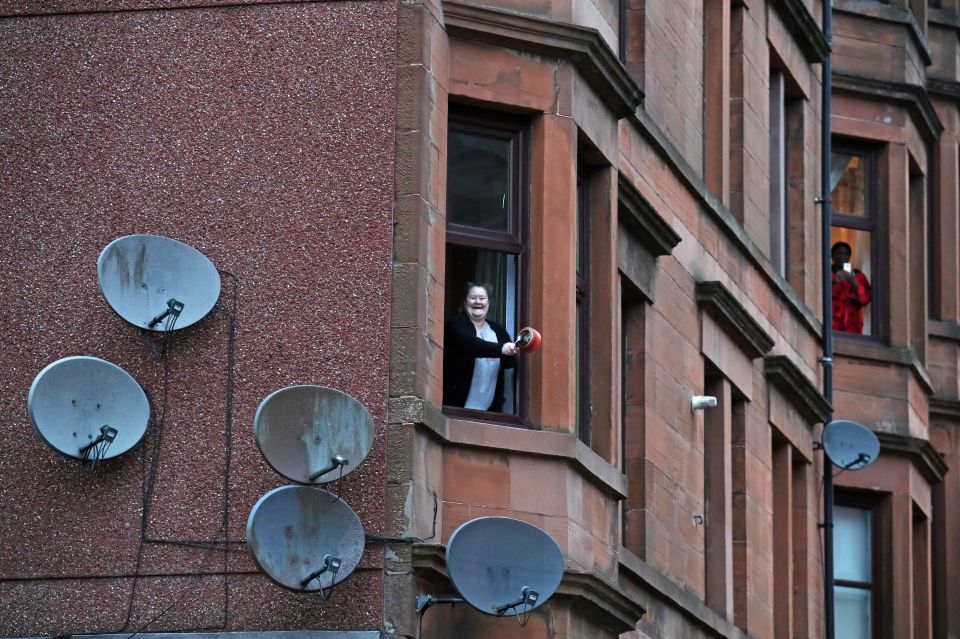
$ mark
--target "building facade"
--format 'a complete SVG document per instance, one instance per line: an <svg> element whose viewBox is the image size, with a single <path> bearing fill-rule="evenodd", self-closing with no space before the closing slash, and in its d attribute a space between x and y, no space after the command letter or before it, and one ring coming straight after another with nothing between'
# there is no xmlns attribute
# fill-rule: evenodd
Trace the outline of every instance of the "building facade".
<svg viewBox="0 0 960 639"><path fill-rule="evenodd" d="M821 425L832 417L862 422L880 437L881 456L865 470L835 472L836 637L960 637L960 614L950 597L960 586L956 531L960 510L960 11L957 0L833 0L833 39L824 36L820 3L812 0L517 0L300 3L143 2L0 4L2 104L0 191L4 243L1 400L7 418L0 427L0 636L132 633L307 633L319 637L824 637ZM368 537L361 566L326 599L282 589L259 572L244 548L243 528L254 501L284 480L267 466L250 435L256 407L273 389L303 383L323 384L356 396L372 413L377 434L371 456L336 489L359 515ZM153 418L142 446L92 472L48 449L32 431L25 403L32 378L47 363L72 354L96 355L125 367L152 397ZM206 320L176 334L163 356L103 304L96 286L96 255L112 238L133 233L165 234L200 248L222 272L221 301ZM452 595L444 546L458 525L498 514L527 521L547 532L564 552L560 589L522 625L459 605L413 610L417 595ZM443 393L444 327L472 281L489 285L492 317L512 332L536 326L544 344L505 375L503 412L449 407ZM846 242L861 295L850 312L857 322L833 329L833 402L824 395L823 247ZM831 59L830 238L821 233L823 65ZM715 396L716 406L694 411L692 397Z"/></svg>

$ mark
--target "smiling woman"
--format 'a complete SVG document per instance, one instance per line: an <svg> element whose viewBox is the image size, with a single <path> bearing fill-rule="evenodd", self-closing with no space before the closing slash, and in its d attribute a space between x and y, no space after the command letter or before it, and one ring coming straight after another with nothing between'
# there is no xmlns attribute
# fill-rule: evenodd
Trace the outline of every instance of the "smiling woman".
<svg viewBox="0 0 960 639"><path fill-rule="evenodd" d="M505 328L497 322L487 319L490 303L490 286L467 283L461 311L448 319L445 324L444 347L444 404L475 410L499 412L503 410L504 398L504 370L516 366L516 348Z"/></svg>
<svg viewBox="0 0 960 639"><path fill-rule="evenodd" d="M443 404L448 408L501 413L482 417L499 421L515 421L524 417L522 363L516 369L495 346L509 342L523 320L525 270L526 196L528 192L526 122L506 115L456 107L451 114L447 148L446 247L445 266L445 306L444 391ZM471 394L470 386L483 377L491 383L483 394L478 387ZM480 287L468 280L485 283Z"/></svg>

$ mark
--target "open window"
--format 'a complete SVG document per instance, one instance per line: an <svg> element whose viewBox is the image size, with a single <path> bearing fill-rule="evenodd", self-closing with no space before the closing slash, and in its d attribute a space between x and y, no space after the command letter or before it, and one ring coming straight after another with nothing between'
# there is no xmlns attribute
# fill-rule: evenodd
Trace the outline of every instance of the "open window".
<svg viewBox="0 0 960 639"><path fill-rule="evenodd" d="M447 209L445 279L445 320L461 312L467 284L473 282L490 288L488 319L502 326L511 337L516 335L523 316L525 267L523 255L526 243L528 178L527 145L527 129L524 121L503 115L470 110L450 113L447 149ZM451 405L450 397L444 397L445 412L473 418L519 420L523 407L520 368L503 369L503 403L501 411L478 411Z"/></svg>
<svg viewBox="0 0 960 639"><path fill-rule="evenodd" d="M834 265L834 331L850 335L880 336L877 294L881 288L876 283L876 265L880 263L877 230L877 168L876 153L866 148L836 144L831 157L831 208L832 212L831 251L840 244L849 247L849 257Z"/></svg>

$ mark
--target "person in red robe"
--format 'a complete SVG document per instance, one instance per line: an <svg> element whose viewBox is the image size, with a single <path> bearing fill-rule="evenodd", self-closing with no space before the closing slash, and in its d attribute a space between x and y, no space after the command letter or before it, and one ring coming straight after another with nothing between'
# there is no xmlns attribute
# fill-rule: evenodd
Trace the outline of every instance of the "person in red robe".
<svg viewBox="0 0 960 639"><path fill-rule="evenodd" d="M864 325L863 310L872 300L870 281L859 269L845 269L844 264L849 265L852 254L851 246L845 242L836 242L831 249L832 271L832 322L834 331L862 334Z"/></svg>

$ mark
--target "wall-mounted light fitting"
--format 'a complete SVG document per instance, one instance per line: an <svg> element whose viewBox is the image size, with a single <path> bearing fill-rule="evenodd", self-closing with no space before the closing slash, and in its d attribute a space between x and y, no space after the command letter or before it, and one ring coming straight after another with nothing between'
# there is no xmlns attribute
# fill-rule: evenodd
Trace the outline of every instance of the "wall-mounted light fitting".
<svg viewBox="0 0 960 639"><path fill-rule="evenodd" d="M716 397L712 396L705 396L694 395L691 400L691 405L693 411L716 407L717 403Z"/></svg>

